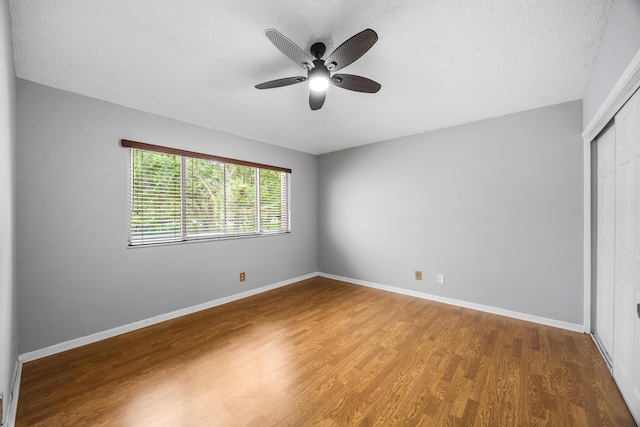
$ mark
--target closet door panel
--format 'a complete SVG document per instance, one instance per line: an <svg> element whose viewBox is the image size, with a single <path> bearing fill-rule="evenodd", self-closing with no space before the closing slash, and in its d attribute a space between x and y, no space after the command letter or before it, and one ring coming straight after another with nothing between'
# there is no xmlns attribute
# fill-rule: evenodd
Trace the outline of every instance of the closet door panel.
<svg viewBox="0 0 640 427"><path fill-rule="evenodd" d="M637 307L640 302L640 149L640 92L637 92L615 116L616 138L615 247L615 281L614 340L613 373L620 390L636 419L640 419L640 314Z"/></svg>

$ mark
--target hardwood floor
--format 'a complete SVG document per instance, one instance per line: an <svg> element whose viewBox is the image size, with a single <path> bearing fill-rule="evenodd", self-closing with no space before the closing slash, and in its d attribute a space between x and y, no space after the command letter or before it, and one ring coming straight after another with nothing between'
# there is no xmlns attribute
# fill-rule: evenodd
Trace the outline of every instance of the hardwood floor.
<svg viewBox="0 0 640 427"><path fill-rule="evenodd" d="M316 278L25 364L23 368L17 417L17 426L365 426L636 426L590 336L322 278Z"/></svg>

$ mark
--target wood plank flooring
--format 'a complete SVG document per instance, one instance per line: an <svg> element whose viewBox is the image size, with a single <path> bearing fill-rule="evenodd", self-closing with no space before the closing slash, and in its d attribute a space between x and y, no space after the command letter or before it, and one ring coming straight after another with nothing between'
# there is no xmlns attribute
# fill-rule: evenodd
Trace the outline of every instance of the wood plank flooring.
<svg viewBox="0 0 640 427"><path fill-rule="evenodd" d="M16 426L439 426L636 426L590 336L322 278L316 278L25 364L23 368Z"/></svg>

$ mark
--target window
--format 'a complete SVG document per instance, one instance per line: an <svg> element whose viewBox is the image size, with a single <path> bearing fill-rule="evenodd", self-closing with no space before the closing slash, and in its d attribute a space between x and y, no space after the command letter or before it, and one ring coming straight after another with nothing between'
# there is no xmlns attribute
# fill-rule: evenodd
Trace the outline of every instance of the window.
<svg viewBox="0 0 640 427"><path fill-rule="evenodd" d="M213 239L290 233L290 169L259 164L162 147L122 139L122 145L130 150L128 242L130 246L207 239Z"/></svg>

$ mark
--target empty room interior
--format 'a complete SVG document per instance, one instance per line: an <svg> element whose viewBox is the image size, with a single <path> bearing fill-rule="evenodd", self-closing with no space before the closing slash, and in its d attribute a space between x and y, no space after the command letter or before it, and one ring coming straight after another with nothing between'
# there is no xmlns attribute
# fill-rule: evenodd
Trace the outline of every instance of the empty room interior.
<svg viewBox="0 0 640 427"><path fill-rule="evenodd" d="M0 0L0 425L5 426L636 426L640 417L640 0L441 1L250 1Z"/></svg>

